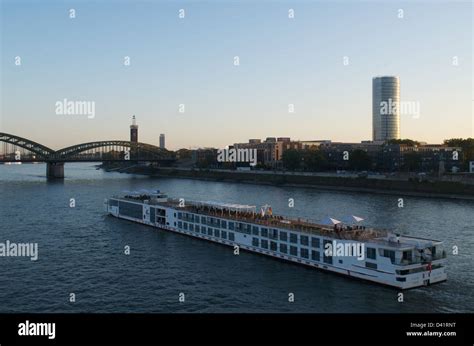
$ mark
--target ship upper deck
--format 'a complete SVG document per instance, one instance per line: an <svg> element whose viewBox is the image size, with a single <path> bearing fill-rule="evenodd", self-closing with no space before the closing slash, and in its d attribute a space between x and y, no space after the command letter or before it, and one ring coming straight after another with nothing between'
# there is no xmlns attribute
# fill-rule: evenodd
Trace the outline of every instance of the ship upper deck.
<svg viewBox="0 0 474 346"><path fill-rule="evenodd" d="M291 230L321 236L327 236L333 238L352 240L365 241L377 238L386 237L389 233L384 230L378 230L361 226L354 226L348 225L344 226L338 225L331 227L327 225L318 224L313 221L299 218L291 218L278 215L263 215L255 211L255 206L235 204L215 204L215 202L193 202L187 201L184 206L180 206L179 200L168 199L166 202L157 202L156 204L176 209L185 212L230 220L237 222L256 224L270 228L277 228Z"/></svg>
<svg viewBox="0 0 474 346"><path fill-rule="evenodd" d="M378 229L355 225L344 225L338 224L331 227L327 225L319 224L313 221L299 218L291 218L278 215L263 214L256 212L256 206L237 204L213 202L186 201L183 207L180 200L168 198L152 198L146 195L136 196L114 197L118 199L140 201L152 205L167 207L185 212L234 221L252 224L256 224L270 228L277 228L296 231L306 233L310 235L325 236L336 239L351 240L375 243L385 247L395 248L398 250L410 249L414 247L422 248L441 244L441 241L405 236L395 236L386 230Z"/></svg>

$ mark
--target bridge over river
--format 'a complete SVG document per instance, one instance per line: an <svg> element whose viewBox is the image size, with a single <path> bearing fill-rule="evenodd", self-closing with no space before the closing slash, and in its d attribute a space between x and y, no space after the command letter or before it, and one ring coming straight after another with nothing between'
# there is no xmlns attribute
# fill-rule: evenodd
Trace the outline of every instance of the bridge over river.
<svg viewBox="0 0 474 346"><path fill-rule="evenodd" d="M64 164L67 162L103 162L107 161L124 162L130 161L135 162L153 162L161 164L168 164L176 160L175 153L150 144L120 140L109 140L83 143L71 146L58 150L54 150L31 140L7 133L0 133L0 163L18 163L43 162L47 163L46 174L48 178L64 178Z"/></svg>

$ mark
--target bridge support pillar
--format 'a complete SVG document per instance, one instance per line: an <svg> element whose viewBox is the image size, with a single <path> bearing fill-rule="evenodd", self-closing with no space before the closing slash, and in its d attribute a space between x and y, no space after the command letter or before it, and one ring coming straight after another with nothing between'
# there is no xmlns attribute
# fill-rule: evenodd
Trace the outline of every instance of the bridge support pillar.
<svg viewBox="0 0 474 346"><path fill-rule="evenodd" d="M64 177L64 162L47 162L46 171L47 178L63 179Z"/></svg>

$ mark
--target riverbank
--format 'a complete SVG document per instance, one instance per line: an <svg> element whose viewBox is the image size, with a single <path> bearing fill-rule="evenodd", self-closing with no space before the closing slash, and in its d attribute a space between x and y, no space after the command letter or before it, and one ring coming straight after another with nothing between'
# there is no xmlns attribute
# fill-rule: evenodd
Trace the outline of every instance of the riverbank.
<svg viewBox="0 0 474 346"><path fill-rule="evenodd" d="M141 174L159 177L179 178L242 183L265 185L300 187L324 189L329 190L384 194L412 196L474 200L474 185L463 184L458 182L440 181L425 181L363 178L351 176L330 176L277 172L253 171L235 171L213 170L183 169L171 167L167 168L157 168L141 166L133 166L128 168L108 167L101 167L107 170L135 174Z"/></svg>

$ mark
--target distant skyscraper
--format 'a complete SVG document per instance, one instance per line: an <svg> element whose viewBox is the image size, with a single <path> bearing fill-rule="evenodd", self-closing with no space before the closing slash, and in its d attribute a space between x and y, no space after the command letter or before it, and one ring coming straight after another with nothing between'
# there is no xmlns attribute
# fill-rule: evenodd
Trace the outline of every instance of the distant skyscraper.
<svg viewBox="0 0 474 346"><path fill-rule="evenodd" d="M398 77L388 76L384 76L380 77L374 77L372 85L372 109L373 117L372 121L373 129L373 135L372 137L374 141L385 141L393 139L400 139L400 85Z"/></svg>
<svg viewBox="0 0 474 346"><path fill-rule="evenodd" d="M136 143L138 142L138 125L136 124L136 120L135 115L133 115L132 120L132 124L130 127L130 141Z"/></svg>
<svg viewBox="0 0 474 346"><path fill-rule="evenodd" d="M160 134L159 139L159 146L160 148L165 149L165 134Z"/></svg>

